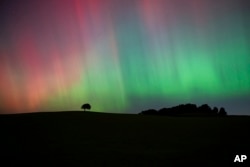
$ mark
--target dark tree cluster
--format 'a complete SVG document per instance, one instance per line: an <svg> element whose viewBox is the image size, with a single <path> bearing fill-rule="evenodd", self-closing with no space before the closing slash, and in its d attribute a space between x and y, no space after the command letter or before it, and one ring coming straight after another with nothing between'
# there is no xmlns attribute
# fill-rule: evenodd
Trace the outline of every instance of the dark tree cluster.
<svg viewBox="0 0 250 167"><path fill-rule="evenodd" d="M212 109L209 105L205 104L202 105L198 107L194 104L182 104L177 106L169 108L163 108L159 110L158 111L154 109L150 109L143 111L140 113L138 114L149 115L158 115L175 116L226 116L227 114L227 113L223 107L219 110L216 106Z"/></svg>

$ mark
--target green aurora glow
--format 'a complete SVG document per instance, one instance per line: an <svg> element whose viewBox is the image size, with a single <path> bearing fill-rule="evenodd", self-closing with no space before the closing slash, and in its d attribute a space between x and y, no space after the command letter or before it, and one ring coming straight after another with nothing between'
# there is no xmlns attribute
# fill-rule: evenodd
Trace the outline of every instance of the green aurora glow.
<svg viewBox="0 0 250 167"><path fill-rule="evenodd" d="M161 108L162 104L155 104L156 101L166 101L166 106L181 103L199 103L203 102L215 104L230 98L249 97L250 91L250 24L249 15L241 1L203 1L192 0L186 1L182 7L178 2L157 0L153 2L146 0L132 0L120 3L109 0L105 2L96 0L95 2L87 1L66 1L60 2L55 12L51 11L53 4L47 3L31 6L28 11L26 6L16 6L20 15L24 16L31 15L24 22L11 15L5 16L11 21L5 22L4 29L6 33L0 43L1 55L1 79L7 82L0 85L1 92L0 97L1 101L0 106L3 110L8 109L9 105L13 103L11 110L26 110L30 111L45 110L78 110L83 102L89 102L95 111L122 112L140 112L136 109L145 109L155 106ZM38 5L43 9L49 6L47 15L40 10L36 11ZM25 47L28 38L33 45ZM20 23L18 30L12 27L16 23ZM27 39L26 29L31 30ZM41 31L35 25L45 27ZM8 87L9 92L3 91ZM235 104L228 104L227 108ZM32 67L27 65L32 62ZM134 107L138 101L138 106Z"/></svg>

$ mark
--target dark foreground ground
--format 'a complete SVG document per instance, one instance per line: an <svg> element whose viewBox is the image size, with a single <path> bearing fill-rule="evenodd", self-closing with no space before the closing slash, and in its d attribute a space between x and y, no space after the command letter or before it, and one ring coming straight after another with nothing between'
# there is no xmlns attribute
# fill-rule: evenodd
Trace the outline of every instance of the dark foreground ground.
<svg viewBox="0 0 250 167"><path fill-rule="evenodd" d="M138 167L149 166L186 166L192 164L203 166L243 166L250 162L250 136L249 132L250 122L250 117L245 116L211 117L169 117L121 114L110 114L75 112L59 112L57 113L43 113L12 115L0 115L0 166L58 166L62 165L67 166L112 166L116 167L123 166L134 166ZM247 154L249 159L241 163L233 163L235 155Z"/></svg>

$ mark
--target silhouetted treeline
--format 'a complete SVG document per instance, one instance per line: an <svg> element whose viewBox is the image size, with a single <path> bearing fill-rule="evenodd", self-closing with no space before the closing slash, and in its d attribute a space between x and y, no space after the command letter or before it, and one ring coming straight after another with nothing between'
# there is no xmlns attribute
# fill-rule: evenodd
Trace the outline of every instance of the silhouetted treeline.
<svg viewBox="0 0 250 167"><path fill-rule="evenodd" d="M227 114L227 113L223 107L219 110L216 106L212 109L209 105L205 104L202 105L198 107L194 104L182 104L177 106L169 108L163 108L159 110L158 111L154 109L150 109L143 111L140 113L138 114L149 115L158 115L175 116L226 116Z"/></svg>

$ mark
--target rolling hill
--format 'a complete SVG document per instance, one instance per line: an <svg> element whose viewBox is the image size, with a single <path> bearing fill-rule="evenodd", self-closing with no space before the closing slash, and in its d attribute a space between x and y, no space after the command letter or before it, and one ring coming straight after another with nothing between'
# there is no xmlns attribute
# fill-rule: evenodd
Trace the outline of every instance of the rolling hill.
<svg viewBox="0 0 250 167"><path fill-rule="evenodd" d="M245 154L249 155L250 145L250 136L249 132L250 122L250 116L206 117L178 117L156 116L125 114L115 114L88 112L69 111L67 112L58 112L38 113L7 115L0 115L0 124L1 138L0 140L1 162L11 165L40 166L45 166L52 165L57 166L61 165L72 166L156 166L183 166L189 164L203 164L200 166L219 166L234 165L233 161L236 154Z"/></svg>

